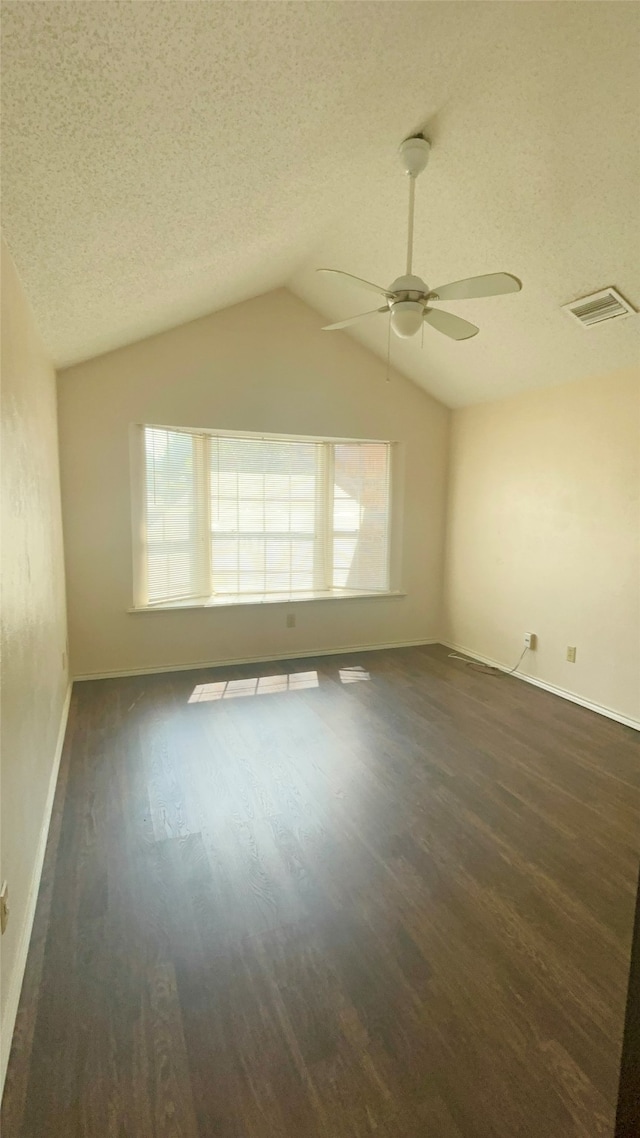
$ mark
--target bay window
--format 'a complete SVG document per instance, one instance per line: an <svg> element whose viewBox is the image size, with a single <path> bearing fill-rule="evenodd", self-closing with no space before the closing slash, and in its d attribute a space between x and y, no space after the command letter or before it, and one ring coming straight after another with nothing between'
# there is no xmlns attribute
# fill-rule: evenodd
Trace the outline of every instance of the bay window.
<svg viewBox="0 0 640 1138"><path fill-rule="evenodd" d="M257 600L372 594L389 591L390 485L392 444L382 441L280 437L147 426L135 427L134 516L135 607L148 607L187 603L250 603Z"/></svg>

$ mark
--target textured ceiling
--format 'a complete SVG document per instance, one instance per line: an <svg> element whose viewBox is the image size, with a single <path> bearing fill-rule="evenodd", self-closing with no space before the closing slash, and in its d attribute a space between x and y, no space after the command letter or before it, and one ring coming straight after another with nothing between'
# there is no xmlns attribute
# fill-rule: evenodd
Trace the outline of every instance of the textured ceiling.
<svg viewBox="0 0 640 1138"><path fill-rule="evenodd" d="M373 307L370 294L312 271L319 264L338 267L385 285L403 271L407 184L394 155L401 138L423 126L434 142L430 165L418 183L414 269L432 285L479 273L506 269L524 280L522 294L453 304L447 306L481 326L481 336L456 344L425 328L424 343L392 341L392 363L449 405L459 405L629 365L640 357L640 317L585 331L558 309L567 300L613 283L639 308L640 75L638 67L640 8L636 3L350 2L335 3L77 2L3 3L3 228L47 345L59 366L74 362L285 284L326 316L336 320ZM387 351L386 317L378 317L351 334L382 355Z"/></svg>

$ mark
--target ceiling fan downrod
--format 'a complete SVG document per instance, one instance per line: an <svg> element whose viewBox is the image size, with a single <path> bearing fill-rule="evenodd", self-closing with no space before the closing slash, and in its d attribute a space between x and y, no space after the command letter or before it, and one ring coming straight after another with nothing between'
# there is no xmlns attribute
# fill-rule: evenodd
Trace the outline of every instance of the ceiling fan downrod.
<svg viewBox="0 0 640 1138"><path fill-rule="evenodd" d="M428 162L431 147L430 143L422 134L405 139L399 149L402 164L409 178L409 203L406 272L407 277L412 275L412 263L414 220L415 192L415 182L420 173L425 169Z"/></svg>

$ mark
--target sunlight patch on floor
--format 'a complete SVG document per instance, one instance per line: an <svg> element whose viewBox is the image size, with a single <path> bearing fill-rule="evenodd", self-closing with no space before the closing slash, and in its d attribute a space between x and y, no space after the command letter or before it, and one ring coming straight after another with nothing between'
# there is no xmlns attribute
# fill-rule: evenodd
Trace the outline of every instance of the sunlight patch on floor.
<svg viewBox="0 0 640 1138"><path fill-rule="evenodd" d="M298 690L319 687L317 671L296 673L216 682L208 684L196 685L188 700L189 703L196 703Z"/></svg>
<svg viewBox="0 0 640 1138"><path fill-rule="evenodd" d="M346 684L370 680L370 673L360 666L353 666L339 669L339 675L341 683Z"/></svg>

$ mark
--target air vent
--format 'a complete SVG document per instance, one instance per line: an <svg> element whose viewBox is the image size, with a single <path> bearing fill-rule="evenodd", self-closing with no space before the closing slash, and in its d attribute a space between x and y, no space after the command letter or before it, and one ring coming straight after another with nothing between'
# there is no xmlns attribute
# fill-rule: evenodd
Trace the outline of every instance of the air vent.
<svg viewBox="0 0 640 1138"><path fill-rule="evenodd" d="M591 327L604 321L626 317L635 313L635 309L613 288L611 287L585 297L580 298L560 307L572 316L584 327Z"/></svg>

